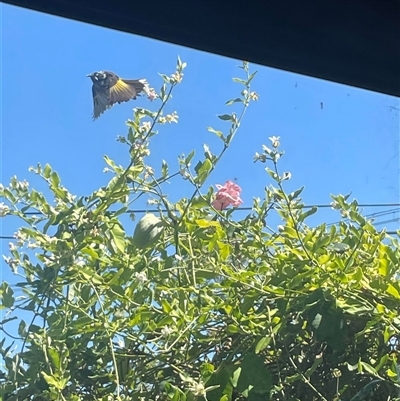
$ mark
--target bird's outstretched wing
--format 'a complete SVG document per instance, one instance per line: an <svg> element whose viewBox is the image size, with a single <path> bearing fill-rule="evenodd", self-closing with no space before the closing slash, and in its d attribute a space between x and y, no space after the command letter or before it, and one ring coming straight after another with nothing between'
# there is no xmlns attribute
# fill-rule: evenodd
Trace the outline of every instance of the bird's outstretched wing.
<svg viewBox="0 0 400 401"><path fill-rule="evenodd" d="M126 102L132 99L136 99L136 98L143 89L146 84L145 80L131 80L119 79L114 85L110 87L110 96L109 100L110 106L116 103Z"/></svg>
<svg viewBox="0 0 400 401"><path fill-rule="evenodd" d="M93 114L93 119L95 119L99 117L105 110L111 107L109 100L110 96L109 95L110 91L109 89L105 87L93 86L92 89L94 107Z"/></svg>

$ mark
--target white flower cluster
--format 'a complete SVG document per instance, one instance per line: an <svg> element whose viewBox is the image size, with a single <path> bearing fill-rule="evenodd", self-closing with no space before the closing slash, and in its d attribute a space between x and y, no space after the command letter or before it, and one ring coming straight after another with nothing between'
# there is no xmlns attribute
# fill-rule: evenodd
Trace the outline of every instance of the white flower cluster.
<svg viewBox="0 0 400 401"><path fill-rule="evenodd" d="M175 122L173 123L178 123L178 120L179 116L178 116L176 111L175 110L172 114L168 114L164 117L160 117L159 120L160 124L169 123Z"/></svg>
<svg viewBox="0 0 400 401"><path fill-rule="evenodd" d="M10 208L2 202L0 204L0 217L3 217L10 213Z"/></svg>
<svg viewBox="0 0 400 401"><path fill-rule="evenodd" d="M147 281L147 276L145 272L137 272L136 271L135 276L138 282L142 284Z"/></svg>

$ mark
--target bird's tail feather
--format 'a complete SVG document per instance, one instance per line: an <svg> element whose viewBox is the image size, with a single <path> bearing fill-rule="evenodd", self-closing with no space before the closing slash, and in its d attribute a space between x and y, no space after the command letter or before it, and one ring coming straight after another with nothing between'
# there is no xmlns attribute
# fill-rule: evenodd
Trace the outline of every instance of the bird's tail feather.
<svg viewBox="0 0 400 401"><path fill-rule="evenodd" d="M144 91L146 93L148 85L145 80L126 80L120 79L110 88L109 103L111 105L115 103L119 103L126 102L132 99L136 99L140 92Z"/></svg>
<svg viewBox="0 0 400 401"><path fill-rule="evenodd" d="M136 95L138 95L145 90L145 87L149 85L145 79L134 80L122 79L123 82L133 87L136 93Z"/></svg>

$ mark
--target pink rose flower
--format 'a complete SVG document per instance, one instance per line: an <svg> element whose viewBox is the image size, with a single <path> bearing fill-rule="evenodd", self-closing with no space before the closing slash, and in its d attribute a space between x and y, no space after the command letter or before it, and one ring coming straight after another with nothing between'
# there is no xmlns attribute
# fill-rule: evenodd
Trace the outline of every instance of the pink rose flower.
<svg viewBox="0 0 400 401"><path fill-rule="evenodd" d="M226 208L231 205L235 207L240 206L243 202L240 197L241 189L238 185L231 181L227 181L224 185L215 184L218 190L212 203L213 207L218 210L222 210Z"/></svg>

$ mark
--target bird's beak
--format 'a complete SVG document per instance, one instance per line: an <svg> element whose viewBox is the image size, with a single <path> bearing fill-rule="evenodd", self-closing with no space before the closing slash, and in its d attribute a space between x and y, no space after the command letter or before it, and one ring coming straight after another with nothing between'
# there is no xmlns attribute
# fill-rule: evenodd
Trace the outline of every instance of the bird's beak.
<svg viewBox="0 0 400 401"><path fill-rule="evenodd" d="M91 77L95 74L93 73L86 75L87 77Z"/></svg>

